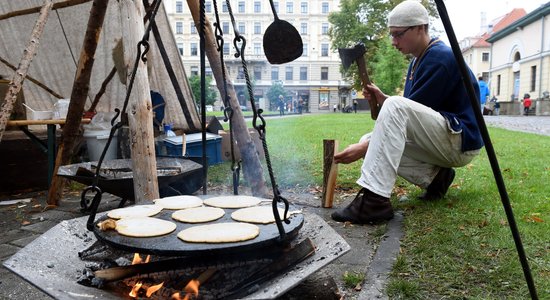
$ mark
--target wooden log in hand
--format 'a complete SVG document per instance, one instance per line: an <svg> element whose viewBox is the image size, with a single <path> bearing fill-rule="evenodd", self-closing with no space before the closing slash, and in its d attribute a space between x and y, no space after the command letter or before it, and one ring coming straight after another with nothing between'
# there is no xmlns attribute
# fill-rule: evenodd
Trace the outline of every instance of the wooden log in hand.
<svg viewBox="0 0 550 300"><path fill-rule="evenodd" d="M323 140L323 185L322 208L331 208L333 203L334 195L335 188L338 171L338 167L334 160L334 155L338 147L338 140Z"/></svg>

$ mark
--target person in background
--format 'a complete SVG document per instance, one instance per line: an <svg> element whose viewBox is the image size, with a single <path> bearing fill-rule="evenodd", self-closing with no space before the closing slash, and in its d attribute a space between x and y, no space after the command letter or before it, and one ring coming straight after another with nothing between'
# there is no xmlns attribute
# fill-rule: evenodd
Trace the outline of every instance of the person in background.
<svg viewBox="0 0 550 300"><path fill-rule="evenodd" d="M530 94L525 93L523 100L524 114L526 116L528 116L531 105L532 104L532 100L530 98Z"/></svg>
<svg viewBox="0 0 550 300"><path fill-rule="evenodd" d="M357 109L358 103L356 99L354 99L353 102L353 107L354 113L357 113Z"/></svg>
<svg viewBox="0 0 550 300"><path fill-rule="evenodd" d="M350 145L341 152L335 154L334 159L336 163L351 163L364 157L360 177L357 181L361 188L354 200L347 206L332 213L331 218L336 221L362 224L380 222L393 218L393 210L390 200L391 193L398 175L426 190L419 198L426 201L442 199L456 176L453 168L464 166L480 153L483 143L471 104L456 61L450 48L437 38L430 38L428 31L429 16L426 8L417 1L406 0L397 5L388 16L389 33L393 46L405 55L411 54L414 58L411 62L407 74L403 96L391 96L384 94L375 84L367 85L362 94L369 100L376 100L381 106L380 112L372 132L363 136L357 144ZM477 94L479 90L476 78L470 70L470 76ZM375 99L371 99L370 93L374 94Z"/></svg>
<svg viewBox="0 0 550 300"><path fill-rule="evenodd" d="M480 94L480 105L482 114L483 114L486 101L489 95L489 89L487 83L482 79L484 78L480 76L479 78L478 76L478 82Z"/></svg>
<svg viewBox="0 0 550 300"><path fill-rule="evenodd" d="M284 97L281 95L279 95L278 106L280 114L280 116L284 116L285 106Z"/></svg>

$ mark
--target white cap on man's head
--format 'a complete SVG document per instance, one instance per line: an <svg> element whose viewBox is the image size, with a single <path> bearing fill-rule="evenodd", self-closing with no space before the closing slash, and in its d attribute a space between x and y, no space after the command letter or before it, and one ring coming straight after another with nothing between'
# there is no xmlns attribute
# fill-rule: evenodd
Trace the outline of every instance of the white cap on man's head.
<svg viewBox="0 0 550 300"><path fill-rule="evenodd" d="M396 6L390 13L388 17L388 27L405 27L428 24L429 20L428 13L426 9L420 2L413 0L406 0Z"/></svg>

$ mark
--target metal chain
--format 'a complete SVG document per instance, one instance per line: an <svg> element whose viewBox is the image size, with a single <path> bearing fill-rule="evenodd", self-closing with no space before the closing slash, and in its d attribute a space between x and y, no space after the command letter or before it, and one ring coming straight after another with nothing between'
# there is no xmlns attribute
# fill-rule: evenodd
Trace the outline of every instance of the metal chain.
<svg viewBox="0 0 550 300"><path fill-rule="evenodd" d="M227 76L224 63L223 52L224 41L223 36L223 32L221 28L218 9L217 5L217 1L213 0L216 22L214 23L215 31L215 35L217 46L217 51L219 52L221 65L223 82L224 88L224 95L223 99L224 107L224 122L229 121L230 143L231 161L232 159L231 167L233 178L233 191L234 195L238 195L238 188L240 179L241 159L237 163L235 156L234 141L233 118L233 114L234 112L231 106L230 99L227 88Z"/></svg>
<svg viewBox="0 0 550 300"><path fill-rule="evenodd" d="M93 224L101 198L102 192L98 185L100 169L107 151L112 141L115 132L123 126L123 120L116 122L117 118L125 113L128 105L130 96L137 71L140 58L145 64L147 61L146 55L149 50L149 45L148 41L149 37L149 33L152 27L152 23L151 20L154 19L163 0L156 0L152 11L147 19L149 22L141 41L137 45L137 50L136 57L127 90L122 110L115 108L116 113L111 122L112 127L110 131L109 137L103 150L98 162L96 172L92 181L92 185L83 190L81 197L81 205L85 207L86 199L86 194L90 191L96 192L92 202L90 215L87 224L87 229L93 232L94 228ZM144 48L143 53L141 49L142 45Z"/></svg>
<svg viewBox="0 0 550 300"><path fill-rule="evenodd" d="M280 238L284 240L286 234L282 225L282 219L285 223L289 225L288 214L289 204L288 200L282 197L275 179L265 136L266 132L265 120L261 115L264 111L261 109L256 109L255 100L254 101L252 86L248 71L247 64L244 55L246 47L246 40L238 31L233 13L231 8L230 1L226 0L228 10L234 31L235 37L233 42L236 49L235 57L237 58L241 57L241 61L247 87L249 99L253 113L253 126L258 132L261 140L265 155L266 162L274 196L272 204L273 211L275 218L277 227L280 234ZM281 220L277 206L279 202L283 202L285 207L284 216ZM260 118L262 124L258 125L256 120Z"/></svg>

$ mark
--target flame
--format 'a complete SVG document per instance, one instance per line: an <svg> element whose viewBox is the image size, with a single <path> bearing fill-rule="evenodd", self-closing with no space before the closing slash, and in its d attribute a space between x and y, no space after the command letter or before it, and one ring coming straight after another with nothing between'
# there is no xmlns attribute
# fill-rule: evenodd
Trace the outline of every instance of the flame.
<svg viewBox="0 0 550 300"><path fill-rule="evenodd" d="M145 261L143 261L139 253L135 253L132 261L132 265L145 263L149 263L150 261L150 255L147 255Z"/></svg>
<svg viewBox="0 0 550 300"><path fill-rule="evenodd" d="M171 300L190 300L189 296L191 295L198 296L199 292L200 281L196 279L192 279L185 287L184 290L186 294L183 298L179 292L173 294L171 298Z"/></svg>
<svg viewBox="0 0 550 300"><path fill-rule="evenodd" d="M148 288L146 292L146 296L147 298L151 297L151 295L157 291L161 288L162 288L164 282L161 283L156 285L154 285Z"/></svg>
<svg viewBox="0 0 550 300"><path fill-rule="evenodd" d="M140 289L142 285L142 282L138 282L132 289L129 294L129 296L133 298L137 298L137 294Z"/></svg>

